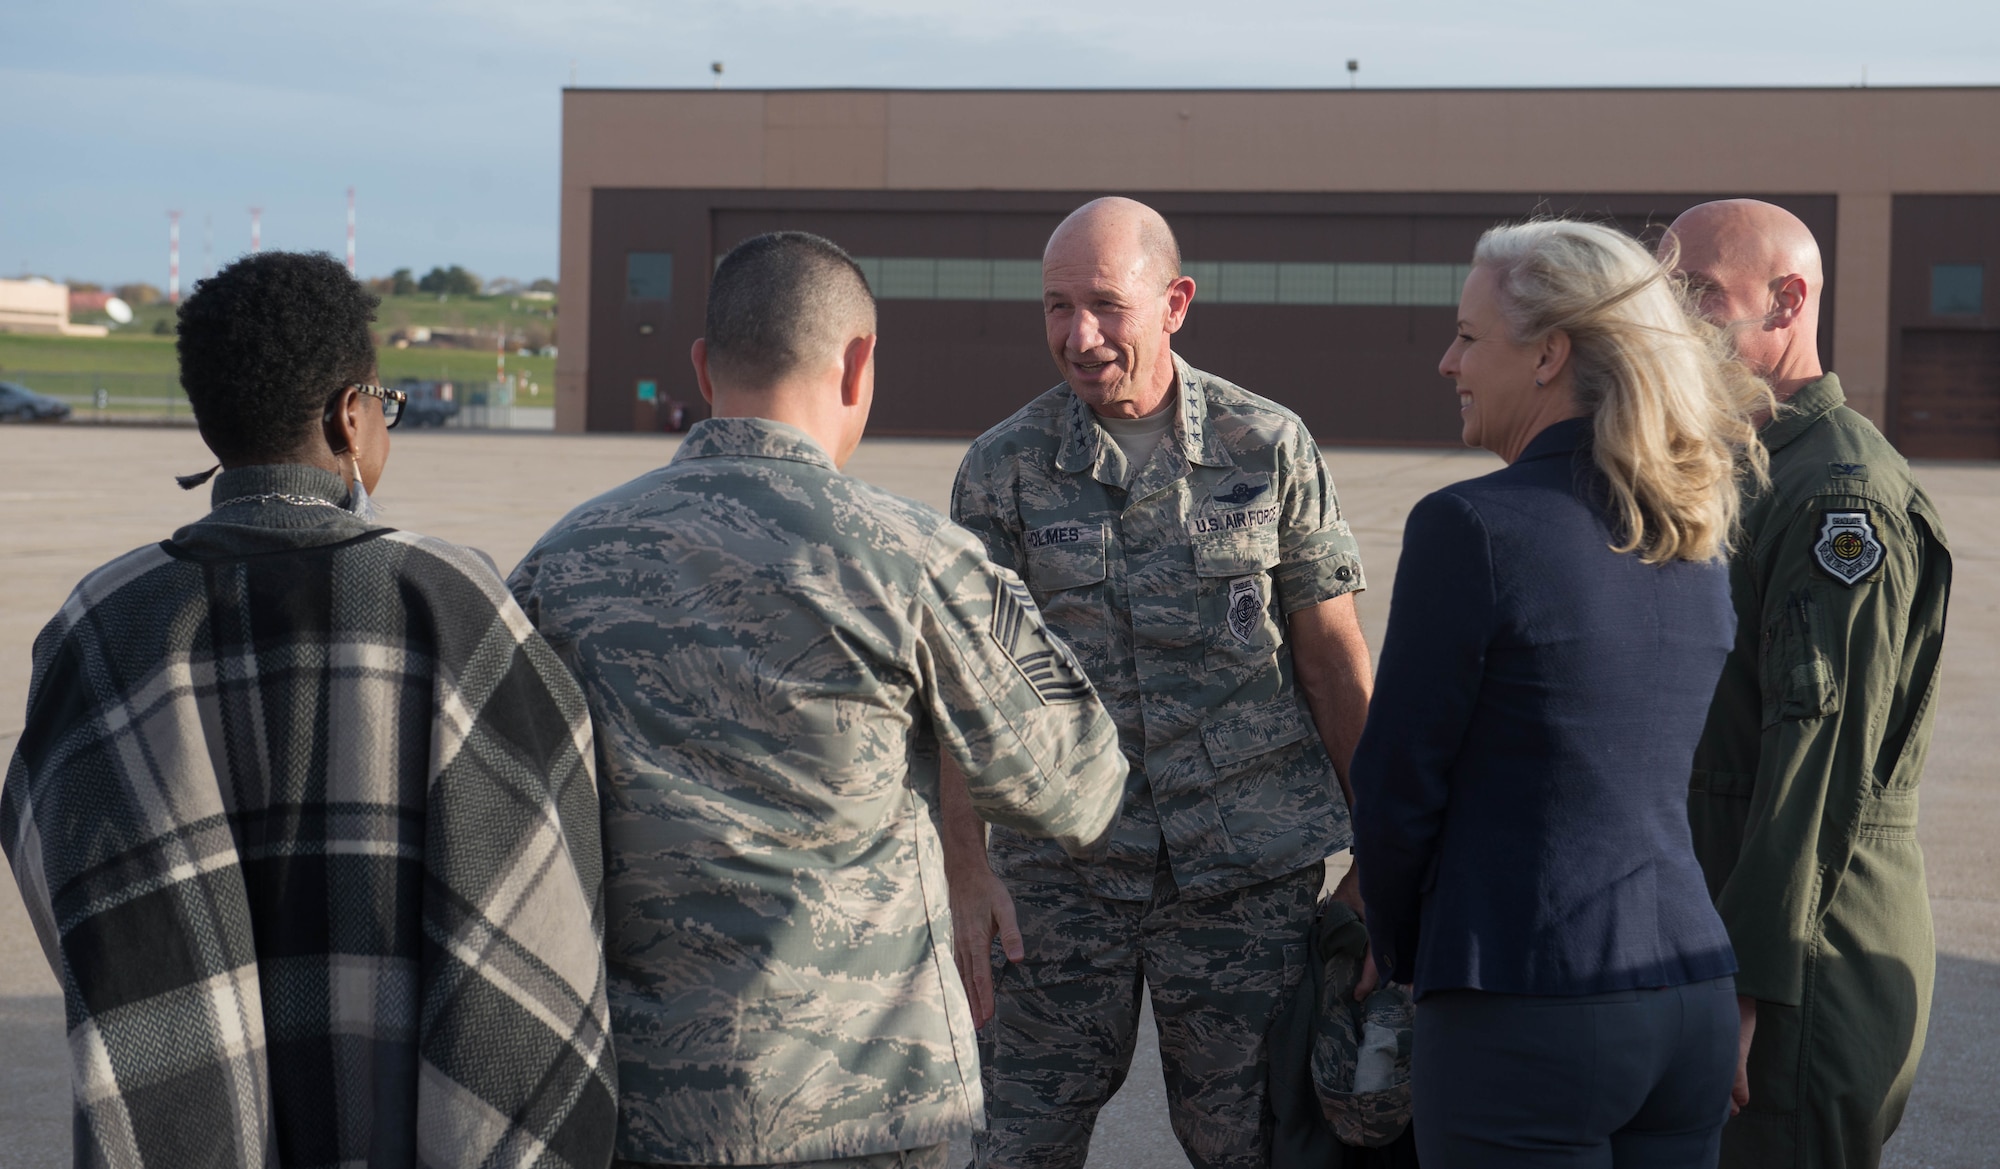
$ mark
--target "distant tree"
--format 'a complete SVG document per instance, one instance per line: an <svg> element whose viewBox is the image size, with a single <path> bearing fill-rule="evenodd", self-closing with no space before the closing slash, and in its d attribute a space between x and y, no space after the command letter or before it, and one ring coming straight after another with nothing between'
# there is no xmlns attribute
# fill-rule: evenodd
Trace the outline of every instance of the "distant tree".
<svg viewBox="0 0 2000 1169"><path fill-rule="evenodd" d="M479 277L458 265L453 265L449 268L435 267L420 280L417 286L420 291L432 294L478 296L482 286Z"/></svg>
<svg viewBox="0 0 2000 1169"><path fill-rule="evenodd" d="M97 292L103 290L103 285L94 282L84 281L67 281L67 286L71 292Z"/></svg>
<svg viewBox="0 0 2000 1169"><path fill-rule="evenodd" d="M418 290L418 283L409 268L400 268L395 270L390 278L392 295L401 296L407 296L415 294Z"/></svg>
<svg viewBox="0 0 2000 1169"><path fill-rule="evenodd" d="M158 303L164 298L162 293L157 287L143 283L130 283L119 286L116 290L117 295L131 306L140 307Z"/></svg>
<svg viewBox="0 0 2000 1169"><path fill-rule="evenodd" d="M533 281L527 288L531 291L555 293L560 290L556 281L548 278L540 278Z"/></svg>

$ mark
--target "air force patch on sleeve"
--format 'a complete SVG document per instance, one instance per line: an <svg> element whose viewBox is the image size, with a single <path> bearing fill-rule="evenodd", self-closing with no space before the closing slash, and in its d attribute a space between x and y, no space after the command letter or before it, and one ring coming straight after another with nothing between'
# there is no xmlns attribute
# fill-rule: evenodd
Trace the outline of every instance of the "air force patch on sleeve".
<svg viewBox="0 0 2000 1169"><path fill-rule="evenodd" d="M1013 579L1003 581L995 600L992 637L1044 704L1079 702L1093 693L1088 679L1067 648L1042 625L1031 594L1025 585Z"/></svg>
<svg viewBox="0 0 2000 1169"><path fill-rule="evenodd" d="M1870 515L1864 511L1831 511L1824 514L1819 539L1813 547L1813 554L1819 566L1836 579L1851 587L1875 570L1883 561L1884 549L1874 529Z"/></svg>

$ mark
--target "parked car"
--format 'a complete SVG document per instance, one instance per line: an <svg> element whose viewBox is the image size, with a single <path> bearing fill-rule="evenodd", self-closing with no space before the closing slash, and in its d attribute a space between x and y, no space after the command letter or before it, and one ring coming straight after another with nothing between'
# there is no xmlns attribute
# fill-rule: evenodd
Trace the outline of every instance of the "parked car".
<svg viewBox="0 0 2000 1169"><path fill-rule="evenodd" d="M38 393L18 384L0 381L0 421L54 421L70 417L71 407L61 400Z"/></svg>
<svg viewBox="0 0 2000 1169"><path fill-rule="evenodd" d="M455 388L452 382L405 378L398 381L395 386L407 394L404 425L412 427L442 427L446 421L459 413L460 404L456 399Z"/></svg>

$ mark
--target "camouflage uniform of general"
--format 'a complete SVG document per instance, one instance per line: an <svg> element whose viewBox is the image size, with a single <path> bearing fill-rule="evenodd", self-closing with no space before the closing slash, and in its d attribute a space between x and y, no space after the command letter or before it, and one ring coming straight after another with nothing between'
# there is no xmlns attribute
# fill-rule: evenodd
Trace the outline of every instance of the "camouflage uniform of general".
<svg viewBox="0 0 2000 1169"><path fill-rule="evenodd" d="M1143 467L1134 467L1065 384L1048 392L973 443L955 483L954 518L980 536L993 560L1022 573L1053 630L1067 642L1102 695L1132 766L1107 857L1087 867L1003 827L993 833L989 855L1015 900L1027 957L996 972L997 1019L985 1042L988 1130L973 1140L982 1165L1081 1166L1097 1112L1122 1083L1136 1039L1141 978L1151 990L1174 1130L1196 1166L1263 1164L1269 1129L1264 1103L1266 1023L1301 976L1325 857L1351 843L1347 811L1294 675L1284 619L1293 612L1364 587L1357 551L1316 446L1296 414L1176 360L1176 426Z"/></svg>
<svg viewBox="0 0 2000 1169"><path fill-rule="evenodd" d="M1935 964L1931 916L1917 827L1918 787L1932 728L1952 564L1940 517L1903 459L1869 421L1848 408L1835 375L1802 386L1760 434L1770 456L1771 488L1746 501L1742 539L1730 562L1738 632L1694 759L1690 808L1694 843L1738 959L1737 993L1757 999L1757 1022L1748 1064L1750 1103L1723 1131L1724 1169L1873 1169L1902 1115L1925 1039Z"/></svg>
<svg viewBox="0 0 2000 1169"><path fill-rule="evenodd" d="M510 582L525 611L580 679L596 727L604 805L609 999L621 1087L618 1156L645 1164L769 1164L855 1158L868 1165L934 1165L945 1142L970 1131L980 1110L974 1029L953 961L938 815L939 749L963 769L980 815L1079 852L1103 838L1114 816L1126 772L1112 724L1070 654L1049 635L1020 580L988 563L975 540L934 511L842 475L808 434L778 422L735 417L698 423L669 464L581 506L540 540Z"/></svg>

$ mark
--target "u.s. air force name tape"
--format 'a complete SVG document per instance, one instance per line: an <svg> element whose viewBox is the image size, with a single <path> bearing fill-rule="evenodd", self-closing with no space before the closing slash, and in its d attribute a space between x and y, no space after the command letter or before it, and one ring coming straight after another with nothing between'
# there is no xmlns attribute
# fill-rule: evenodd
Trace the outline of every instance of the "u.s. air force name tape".
<svg viewBox="0 0 2000 1169"><path fill-rule="evenodd" d="M1089 681L1068 650L1035 619L1035 602L1026 586L1016 581L1005 581L995 599L992 637L1044 704L1082 701L1092 693Z"/></svg>
<svg viewBox="0 0 2000 1169"><path fill-rule="evenodd" d="M1824 514L1819 539L1813 547L1814 557L1822 569L1844 584L1852 587L1877 568L1884 557L1884 549L1875 531L1870 515L1864 511L1831 511Z"/></svg>

